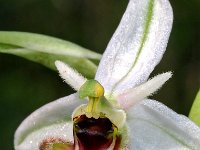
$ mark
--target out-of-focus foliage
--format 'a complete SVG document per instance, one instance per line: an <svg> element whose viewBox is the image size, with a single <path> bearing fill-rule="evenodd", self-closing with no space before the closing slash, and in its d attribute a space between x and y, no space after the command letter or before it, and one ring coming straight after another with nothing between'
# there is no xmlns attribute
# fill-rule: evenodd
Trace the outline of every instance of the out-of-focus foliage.
<svg viewBox="0 0 200 150"><path fill-rule="evenodd" d="M9 31L21 31L38 33L56 37L76 43L88 49L97 50L98 54L103 52L117 26L129 0L51 0L0 0L0 30ZM23 119L33 111L46 103L63 96L72 93L72 90L59 78L58 74L40 65L15 56L4 54L0 54L0 117L0 141L1 149L13 150L13 138L14 132ZM200 0L170 0L174 11L174 24L167 50L161 62L152 74L152 76L162 72L172 70L174 74L173 77L153 98L161 101L165 104L179 113L187 115L193 102L194 97L199 88L200 82L199 78L200 74L198 66L199 65L200 33Z"/></svg>
<svg viewBox="0 0 200 150"><path fill-rule="evenodd" d="M198 92L193 104L189 115L189 118L195 122L196 124L200 126L200 89L199 92Z"/></svg>
<svg viewBox="0 0 200 150"><path fill-rule="evenodd" d="M62 61L68 64L73 68L80 72L83 75L89 78L94 78L96 72L97 66L91 61L92 59L97 62L101 59L101 55L94 52L86 49L76 44L67 41L52 37L44 35L32 33L22 32L16 32L0 31L0 53L4 53L16 55L41 64L51 69L56 70L56 68L54 63L57 59L58 60Z"/></svg>

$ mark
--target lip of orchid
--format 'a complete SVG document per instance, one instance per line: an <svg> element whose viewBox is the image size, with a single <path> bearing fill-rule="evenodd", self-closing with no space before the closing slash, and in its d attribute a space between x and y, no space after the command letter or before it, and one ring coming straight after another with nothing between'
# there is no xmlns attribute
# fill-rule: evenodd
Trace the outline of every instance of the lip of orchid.
<svg viewBox="0 0 200 150"><path fill-rule="evenodd" d="M98 150L107 149L111 149L113 150L114 148L119 146L121 141L121 133L119 133L117 127L107 118L99 118L97 119L93 118L89 118L85 115L82 115L73 119L74 125L73 124L74 130L74 142L78 144L75 144L75 150L77 146L79 149L94 150L92 149Z"/></svg>

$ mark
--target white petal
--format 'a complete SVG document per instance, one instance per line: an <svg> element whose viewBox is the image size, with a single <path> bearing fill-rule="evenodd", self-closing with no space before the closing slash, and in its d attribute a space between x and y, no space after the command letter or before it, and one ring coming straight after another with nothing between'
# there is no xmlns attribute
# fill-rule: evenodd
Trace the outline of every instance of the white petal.
<svg viewBox="0 0 200 150"><path fill-rule="evenodd" d="M128 113L128 124L130 131L130 139L129 143L130 145L130 149L145 150L187 150L185 149L199 150L200 146L200 128L191 121L186 117L178 114L173 111L164 105L156 101L146 100L141 103L133 107Z"/></svg>
<svg viewBox="0 0 200 150"><path fill-rule="evenodd" d="M14 145L15 143L15 149L18 150L39 150L39 146L41 142L49 137L55 137L71 141L73 140L72 132L73 132L72 128L71 117L73 111L77 106L81 105L85 101L79 100L79 99L77 94L72 94L72 95L64 97L45 105L34 112L24 120L18 128L15 134Z"/></svg>
<svg viewBox="0 0 200 150"><path fill-rule="evenodd" d="M126 91L122 91L122 94L120 94L116 95L116 99L121 107L124 109L130 108L130 107L134 105L138 102L142 100L156 92L159 88L161 88L164 83L170 78L171 78L172 74L171 72L165 72L167 73L160 74L156 76L144 83L134 88L130 89L129 89Z"/></svg>
<svg viewBox="0 0 200 150"><path fill-rule="evenodd" d="M77 91L78 91L83 84L88 80L82 76L82 75L72 68L63 62L59 61L56 61L55 64L57 68L62 79L64 79L64 81L74 89Z"/></svg>
<svg viewBox="0 0 200 150"><path fill-rule="evenodd" d="M121 22L108 45L106 50L101 60L100 65L97 71L96 78L104 87L107 92L119 92L123 90L132 88L146 81L156 65L159 63L166 48L168 40L172 25L173 15L171 6L168 0L130 0L126 11L122 18Z"/></svg>

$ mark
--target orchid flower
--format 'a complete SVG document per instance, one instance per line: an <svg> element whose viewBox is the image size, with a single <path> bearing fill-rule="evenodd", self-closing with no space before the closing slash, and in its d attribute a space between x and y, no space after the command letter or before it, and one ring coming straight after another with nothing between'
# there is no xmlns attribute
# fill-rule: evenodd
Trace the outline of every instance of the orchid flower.
<svg viewBox="0 0 200 150"><path fill-rule="evenodd" d="M178 114L159 102L146 98L154 93L172 76L171 72L162 73L148 80L150 74L161 59L166 48L172 25L173 17L172 9L168 0L130 0L127 8L117 29L108 45L100 63L94 80L87 79L80 74L68 65L60 61L56 61L55 63L60 75L77 93L56 100L38 109L25 119L18 128L15 134L14 145L16 150L79 150L101 150L106 149L110 150L127 149L145 150L186 149L190 149L195 150L200 149L200 128L186 117Z"/></svg>

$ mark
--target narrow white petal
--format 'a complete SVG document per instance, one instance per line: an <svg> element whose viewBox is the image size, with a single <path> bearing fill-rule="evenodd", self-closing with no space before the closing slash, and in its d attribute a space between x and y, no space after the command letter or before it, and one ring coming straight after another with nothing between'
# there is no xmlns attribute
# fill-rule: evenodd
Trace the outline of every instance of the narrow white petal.
<svg viewBox="0 0 200 150"><path fill-rule="evenodd" d="M156 92L159 88L161 88L164 83L170 78L171 78L172 74L171 72L165 72L167 73L160 74L156 76L144 83L134 88L130 89L129 89L121 94L117 95L116 98L118 102L123 109L126 109L132 106L138 102L142 100Z"/></svg>
<svg viewBox="0 0 200 150"><path fill-rule="evenodd" d="M39 146L43 140L48 138L49 137L60 138L65 140L72 141L73 139L71 117L73 110L80 105L85 101L79 100L79 99L77 94L72 94L72 95L64 97L45 105L34 112L23 121L16 131L14 140L15 148L17 150L39 150Z"/></svg>
<svg viewBox="0 0 200 150"><path fill-rule="evenodd" d="M74 89L77 91L79 90L81 86L85 83L87 79L85 78L79 73L68 65L60 61L56 61L55 64L57 68L62 79L64 79L64 81Z"/></svg>
<svg viewBox="0 0 200 150"><path fill-rule="evenodd" d="M200 146L200 128L186 117L178 114L164 105L156 101L146 100L142 102L131 108L128 113L128 121L130 141L129 140L130 149L145 150L199 150Z"/></svg>
<svg viewBox="0 0 200 150"><path fill-rule="evenodd" d="M108 45L106 50L101 61L97 71L96 78L104 87L107 92L113 93L132 88L146 81L156 65L159 63L166 48L168 40L172 25L173 15L171 6L168 0L130 0L126 11L117 29Z"/></svg>

